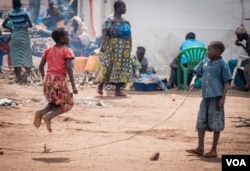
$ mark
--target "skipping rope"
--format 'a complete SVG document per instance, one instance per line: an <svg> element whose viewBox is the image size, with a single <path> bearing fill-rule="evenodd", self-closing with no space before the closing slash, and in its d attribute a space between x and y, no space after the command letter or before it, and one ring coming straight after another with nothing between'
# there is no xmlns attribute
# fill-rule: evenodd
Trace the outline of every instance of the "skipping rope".
<svg viewBox="0 0 250 171"><path fill-rule="evenodd" d="M11 148L2 148L0 147L0 156L2 152L3 155L3 151L1 151L2 150L6 150L13 151L29 153L54 153L71 152L78 151L88 149L96 148L112 144L116 143L130 140L142 134L147 131L149 131L157 127L162 124L167 122L169 119L173 117L182 105L183 105L190 94L193 88L192 86L186 94L185 97L178 107L177 107L173 113L164 120L154 125L148 129L140 131L137 131L137 133L127 138L125 138L109 142L97 145L90 146L81 148L74 149L64 150L51 151L50 149L46 147L46 143L44 146L44 150L42 152L34 151L22 150Z"/></svg>

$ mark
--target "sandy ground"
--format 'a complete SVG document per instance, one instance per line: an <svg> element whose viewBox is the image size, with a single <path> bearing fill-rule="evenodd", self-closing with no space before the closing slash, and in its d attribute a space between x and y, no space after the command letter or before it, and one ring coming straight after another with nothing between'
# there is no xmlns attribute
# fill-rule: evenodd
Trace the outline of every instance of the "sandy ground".
<svg viewBox="0 0 250 171"><path fill-rule="evenodd" d="M229 90L225 105L226 117L226 129L222 132L218 148L218 158L209 159L191 155L185 152L186 149L195 148L197 144L197 133L195 129L195 124L197 113L201 99L199 90L193 90L189 93L184 93L183 90L172 89L166 92L160 91L147 92L133 91L125 91L131 96L123 98L114 97L112 91L107 91L104 97L97 96L95 86L80 87L78 95L75 95L75 105L71 111L52 120L52 133L48 132L43 122L38 130L33 125L34 112L44 107L46 103L42 93L42 87L38 85L30 86L26 85L10 84L8 80L0 79L0 99L7 98L20 103L16 106L0 106L0 171L7 171L92 171L180 171L184 170L197 171L221 171L221 158L223 154L250 154L250 127L234 127L241 123L239 118L250 118L250 93ZM206 133L205 149L206 153L211 146L212 138L212 133ZM160 154L159 159L155 161L150 160L151 155L158 152ZM40 59L34 56L34 65L38 66ZM3 10L6 6L1 0L0 6Z"/></svg>
<svg viewBox="0 0 250 171"><path fill-rule="evenodd" d="M70 170L75 171L90 170L97 171L101 170L110 171L167 171L179 171L183 170L202 171L210 170L217 171L221 171L221 158L223 154L250 154L250 127L235 127L235 125L240 123L239 117L246 118L250 118L250 95L246 93L230 90L227 97L225 106L226 114L226 129L222 132L218 148L218 158L209 159L202 157L193 156L185 152L186 149L195 148L197 143L197 134L195 130L195 123L200 100L200 90L192 90L189 94L182 91L184 90L171 89L166 92L160 91L147 92L133 91L125 91L131 96L123 98L114 97L112 91L107 91L104 97L97 96L94 86L80 87L78 95L75 95L75 105L71 111L55 118L52 122L52 133L48 132L43 122L38 130L33 125L34 112L46 105L41 86L34 86L10 84L5 79L0 79L0 98L7 98L18 102L20 104L14 107L0 106L0 170L9 171L17 170L22 171L32 170L39 171L66 171ZM207 133L205 141L205 151L207 152L211 146L212 138L212 133ZM151 155L159 151L160 156L158 160L154 161L150 160Z"/></svg>

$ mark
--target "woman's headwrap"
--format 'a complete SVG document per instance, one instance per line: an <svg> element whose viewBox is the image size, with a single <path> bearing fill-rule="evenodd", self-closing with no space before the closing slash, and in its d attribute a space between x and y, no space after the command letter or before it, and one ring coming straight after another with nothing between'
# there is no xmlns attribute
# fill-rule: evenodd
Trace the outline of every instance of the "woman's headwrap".
<svg viewBox="0 0 250 171"><path fill-rule="evenodd" d="M240 25L240 26L236 28L235 33L238 34L243 34L247 33L247 31L243 24Z"/></svg>

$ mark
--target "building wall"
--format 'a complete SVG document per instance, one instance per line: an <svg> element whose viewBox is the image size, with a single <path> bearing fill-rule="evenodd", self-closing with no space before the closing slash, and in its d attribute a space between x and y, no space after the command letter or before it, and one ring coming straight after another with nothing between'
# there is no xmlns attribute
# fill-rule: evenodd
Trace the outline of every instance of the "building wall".
<svg viewBox="0 0 250 171"><path fill-rule="evenodd" d="M132 53L135 53L136 47L139 46L144 46L146 49L146 55L149 59L150 64L156 67L157 70L169 72L169 64L174 57L178 55L181 42L185 39L186 33L192 31L196 33L197 39L201 40L207 45L214 40L220 40L224 42L226 49L222 56L228 61L230 59L235 58L240 54L245 54L241 47L234 46L234 42L236 38L234 31L242 22L242 15L246 18L250 18L250 0L175 0L124 0L127 6L127 11L124 16L130 21L132 27L133 45ZM78 14L84 21L88 27L93 40L101 35L101 26L104 19L113 12L113 6L114 0L78 0ZM11 6L10 1L0 1L0 8L6 10L6 6ZM250 20L243 20L247 30L250 30ZM28 0L22 0L23 4L27 8L27 4ZM47 1L46 0L42 0L42 3ZM244 8L242 8L242 2L243 2Z"/></svg>
<svg viewBox="0 0 250 171"><path fill-rule="evenodd" d="M132 53L135 53L136 47L139 46L145 46L146 50L146 55L149 59L150 63L160 70L168 70L171 59L178 55L181 42L185 39L186 33L191 31L196 33L197 39L202 40L207 45L214 40L219 40L223 41L226 47L223 57L227 60L235 58L240 54L244 54L242 48L235 46L234 43L236 37L234 33L235 28L241 24L242 13L244 12L244 17L250 18L250 1L246 0L243 1L244 11L242 9L241 0L190 0L124 0L127 6L127 11L124 17L130 20L132 26L133 44L133 48ZM105 17L113 12L113 0L93 0L95 5L94 16L94 25L97 36L101 33L101 23ZM250 20L243 20L246 27L250 31ZM88 18L88 14L86 14L85 18Z"/></svg>

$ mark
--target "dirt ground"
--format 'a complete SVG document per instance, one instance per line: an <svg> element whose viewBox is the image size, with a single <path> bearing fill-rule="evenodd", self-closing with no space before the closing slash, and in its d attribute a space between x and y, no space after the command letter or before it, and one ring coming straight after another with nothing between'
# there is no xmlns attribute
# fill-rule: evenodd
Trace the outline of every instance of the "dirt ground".
<svg viewBox="0 0 250 171"><path fill-rule="evenodd" d="M13 84L9 84L6 80L0 78L0 98L6 98L17 102L18 106L0 106L0 170L7 171L12 171L16 170L21 171L33 170L38 171L66 171L70 170L75 171L89 170L97 171L101 170L110 171L180 171L184 170L201 171L211 170L216 171L221 171L221 159L223 154L250 154L250 127L236 127L236 125L241 123L242 118L250 118L250 95L245 92L240 92L233 90L229 90L225 105L226 117L226 127L221 136L218 147L218 158L209 159L202 157L193 156L185 152L186 149L195 148L197 144L197 133L195 130L195 123L200 101L200 90L193 90L189 93L184 93L184 90L171 89L166 92L160 91L145 92L137 91L126 91L130 97L114 97L112 91L107 91L104 97L97 96L95 86L80 87L78 95L75 95L75 105L72 110L52 120L52 133L48 132L43 122L38 130L33 125L34 112L45 106L46 102L42 94L42 86L33 86ZM207 152L211 146L212 138L212 133L207 133L205 141L205 151ZM160 156L158 160L154 161L150 160L151 155L159 151Z"/></svg>
<svg viewBox="0 0 250 171"><path fill-rule="evenodd" d="M36 85L27 85L9 84L8 80L0 79L0 99L6 98L18 103L18 106L0 106L0 171L7 171L120 171L198 171L221 171L221 159L223 154L250 154L250 127L245 126L235 127L240 124L245 120L250 118L250 93L229 90L225 105L226 117L226 127L221 136L218 147L218 158L209 159L191 155L185 152L186 149L195 148L197 144L197 133L195 129L195 124L197 113L201 99L200 90L194 90L185 94L183 90L171 89L166 92L160 91L145 92L135 91L125 91L130 97L114 97L112 91L107 91L104 97L97 96L95 86L80 87L79 94L75 96L75 105L72 110L52 120L52 133L48 132L43 122L38 130L33 125L34 112L44 107L46 103L42 93L42 86ZM207 133L205 141L205 153L211 148L212 138L212 133ZM154 162L150 160L151 155L158 152L160 158ZM38 58L34 58L34 65L38 64ZM5 7L1 0L0 7Z"/></svg>

